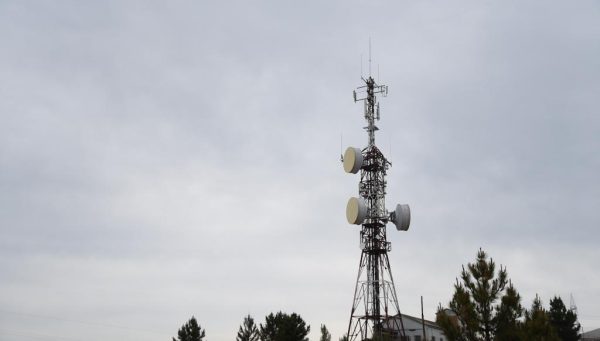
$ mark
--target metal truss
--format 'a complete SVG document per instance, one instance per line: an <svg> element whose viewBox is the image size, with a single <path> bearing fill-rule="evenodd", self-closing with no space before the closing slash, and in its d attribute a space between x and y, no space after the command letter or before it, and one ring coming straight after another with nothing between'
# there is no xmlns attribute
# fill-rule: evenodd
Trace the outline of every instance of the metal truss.
<svg viewBox="0 0 600 341"><path fill-rule="evenodd" d="M375 94L387 95L387 86L377 85L372 77L364 79L365 85L358 88L359 92L367 95L361 98L354 92L354 101L364 101L364 115L368 124L366 128L369 137L368 146L362 150L364 159L361 171L361 178L358 190L359 194L365 201L367 208L367 215L360 232L360 241L361 255L347 335L349 341L358 340L377 340L395 339L405 336L401 316L388 256L391 246L386 237L386 225L390 220L390 215L385 206L386 184L385 176L388 168L391 164L375 144L375 133L378 129L375 124L375 120L379 120L379 107Z"/></svg>

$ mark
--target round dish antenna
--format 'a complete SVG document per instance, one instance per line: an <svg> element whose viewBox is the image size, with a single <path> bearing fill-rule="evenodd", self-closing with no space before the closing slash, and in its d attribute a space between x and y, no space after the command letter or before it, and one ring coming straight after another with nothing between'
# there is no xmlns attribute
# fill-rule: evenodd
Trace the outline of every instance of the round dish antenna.
<svg viewBox="0 0 600 341"><path fill-rule="evenodd" d="M348 147L344 154L343 160L343 164L344 170L348 173L356 174L361 168L363 163L363 156L361 150L358 148L352 147Z"/></svg>
<svg viewBox="0 0 600 341"><path fill-rule="evenodd" d="M364 221L367 214L367 207L365 202L363 198L352 197L348 201L346 209L346 215L347 219L350 224L360 225Z"/></svg>
<svg viewBox="0 0 600 341"><path fill-rule="evenodd" d="M409 205L405 204L398 204L395 211L390 214L390 221L396 225L397 230L402 231L408 231L410 224L410 218L411 218Z"/></svg>

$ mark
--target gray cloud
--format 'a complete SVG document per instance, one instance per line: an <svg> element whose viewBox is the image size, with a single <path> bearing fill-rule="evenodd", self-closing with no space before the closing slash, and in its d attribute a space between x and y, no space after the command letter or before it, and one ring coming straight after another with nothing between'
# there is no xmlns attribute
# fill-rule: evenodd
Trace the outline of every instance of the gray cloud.
<svg viewBox="0 0 600 341"><path fill-rule="evenodd" d="M98 338L165 339L194 313L214 341L232 338L245 313L260 318L277 309L299 312L315 329L325 322L337 337L346 327L359 255L357 231L344 223L344 207L347 197L355 194L358 178L343 174L339 162L340 132L346 145L362 146L365 142L360 104L352 104L351 89L359 84L361 54L365 73L368 38L373 39L373 70L390 88L390 96L382 100L379 143L395 164L389 173L389 203L411 203L414 219L410 232L398 234L390 228L391 260L402 311L418 314L420 294L425 296L426 313L431 319L438 303L446 303L461 265L472 260L479 246L489 251L496 261L505 265L527 304L538 292L546 302L556 293L567 299L573 292L586 330L600 326L594 310L600 300L593 286L597 252L599 143L599 9L596 2L521 3L463 2L451 6L429 3L267 3L151 3L131 1L89 5L77 2L47 5L18 2L0 4L0 74L0 121L0 274L0 334L15 340L46 338L78 339L92 327Z"/></svg>

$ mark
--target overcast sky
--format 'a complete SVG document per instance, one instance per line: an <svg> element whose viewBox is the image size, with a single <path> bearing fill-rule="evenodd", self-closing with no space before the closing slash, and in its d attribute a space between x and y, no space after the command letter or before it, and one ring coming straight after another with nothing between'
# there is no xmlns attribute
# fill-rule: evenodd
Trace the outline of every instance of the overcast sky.
<svg viewBox="0 0 600 341"><path fill-rule="evenodd" d="M526 307L538 293L546 305L553 295L560 295L568 306L572 293L585 331L600 327L600 26L600 1L331 1L261 2L197 1L193 2L113 1L0 2L0 340L168 340L194 314L212 341L233 340L244 315L251 314L261 323L270 311L298 312L311 326L314 341L323 322L337 339L347 327L360 255L358 228L345 222L346 199L357 194L358 176L345 174L340 163L340 145L364 147L367 141L361 104L352 101L352 90L361 84L361 55L363 75L368 73L368 40L372 40L372 74L391 89L382 100L377 143L394 164L388 173L388 208L403 203L411 204L413 219L409 232L387 231L392 247L390 258L402 313L420 315L420 295L424 296L426 318L433 319L438 303L447 304L462 264L473 261L480 246L506 268Z"/></svg>

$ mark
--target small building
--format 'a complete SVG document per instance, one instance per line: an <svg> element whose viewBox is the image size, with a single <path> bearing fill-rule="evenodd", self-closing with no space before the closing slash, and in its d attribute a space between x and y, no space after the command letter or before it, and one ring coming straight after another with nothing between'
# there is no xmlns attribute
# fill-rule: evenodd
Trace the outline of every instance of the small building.
<svg viewBox="0 0 600 341"><path fill-rule="evenodd" d="M600 341L600 328L583 333L582 332L581 339L583 341Z"/></svg>
<svg viewBox="0 0 600 341"><path fill-rule="evenodd" d="M393 317L394 321L387 321L386 323L387 329L391 331L392 339L394 341L447 341L447 340L441 328L434 322L427 320L422 321L421 318L416 317L404 314L401 315L402 323L398 322L398 317ZM399 333L397 331L393 331L395 325L400 325L404 327L405 338L401 338ZM424 323L425 334L425 338L423 338L423 325Z"/></svg>

